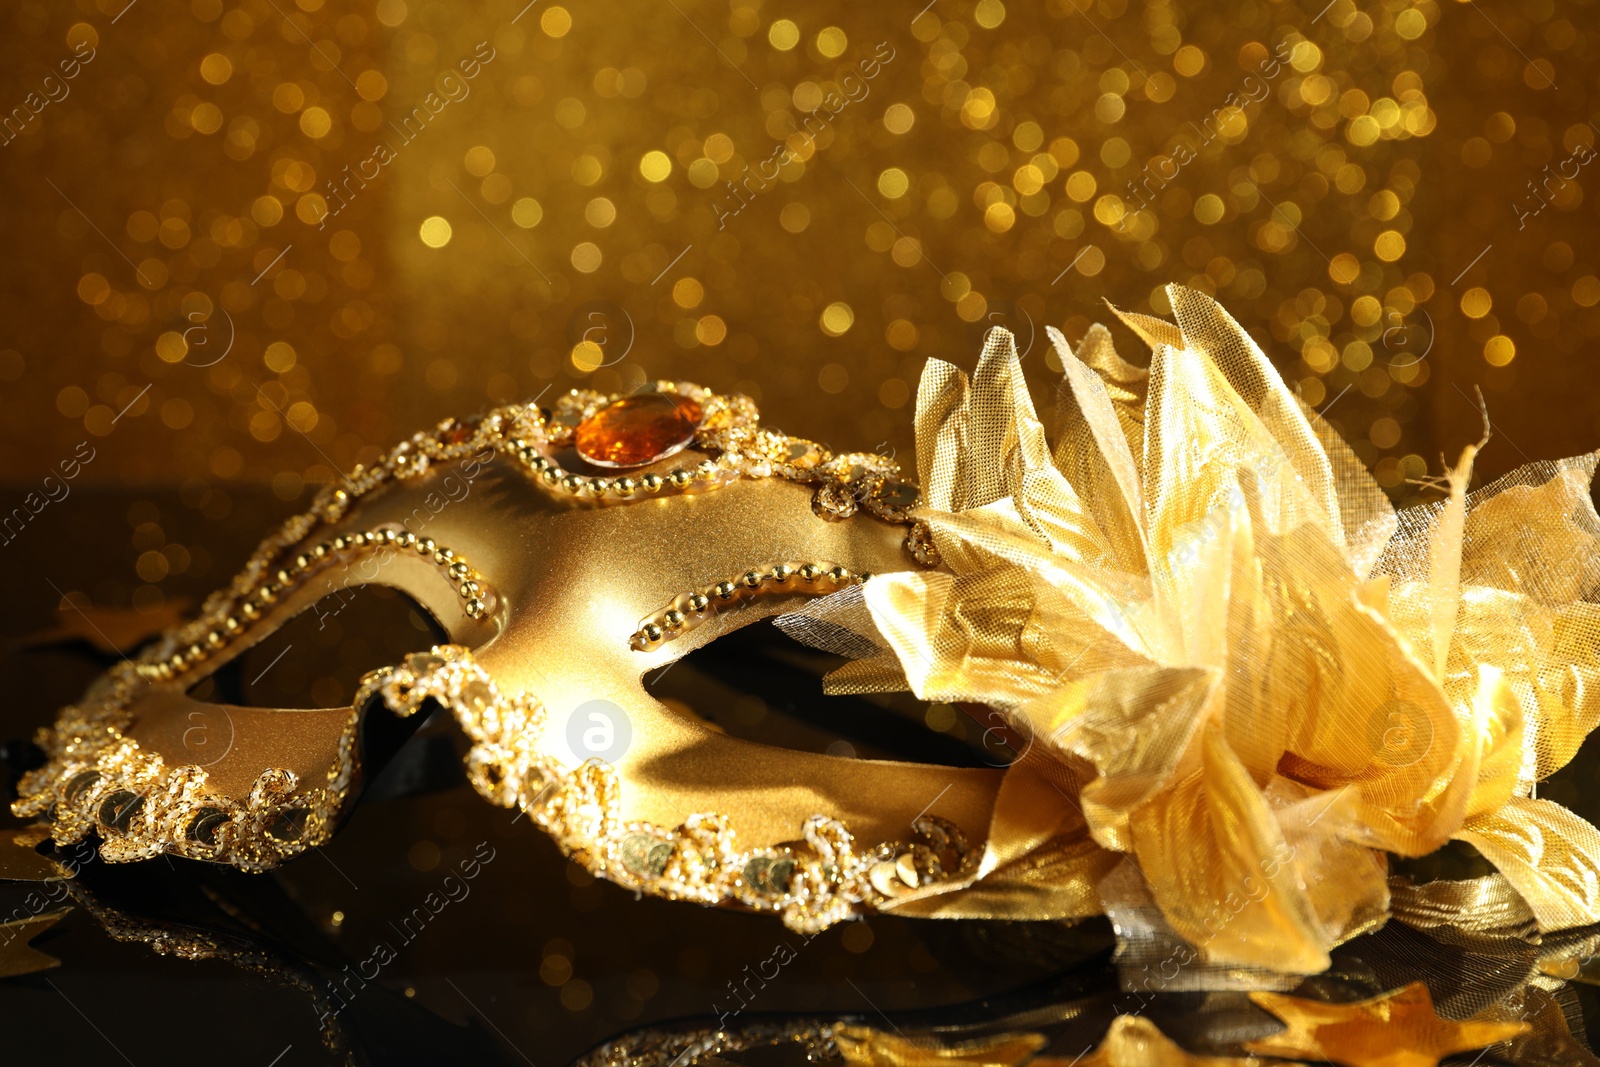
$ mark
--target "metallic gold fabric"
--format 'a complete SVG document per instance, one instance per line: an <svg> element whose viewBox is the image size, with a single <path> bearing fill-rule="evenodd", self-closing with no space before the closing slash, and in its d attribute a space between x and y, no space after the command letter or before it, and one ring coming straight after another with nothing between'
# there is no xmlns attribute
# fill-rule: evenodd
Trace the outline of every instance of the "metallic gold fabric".
<svg viewBox="0 0 1600 1067"><path fill-rule="evenodd" d="M1009 333L993 330L973 378L933 361L918 392L917 459L927 504L921 514L947 567L939 572L885 574L863 589L873 623L852 630L894 649L911 687L926 700L979 701L1004 710L1036 745L1013 773L1035 776L1042 757L1063 767L1051 804L1071 810L1098 849L1130 855L1169 926L1210 962L1309 974L1327 967L1329 948L1383 922L1389 902L1385 853L1420 856L1460 837L1494 861L1545 931L1600 921L1600 835L1584 821L1532 793L1537 780L1566 763L1600 716L1595 674L1600 633L1600 522L1587 495L1597 456L1532 465L1468 494L1476 445L1439 482L1443 501L1397 514L1350 450L1289 391L1250 335L1207 295L1171 286L1176 324L1128 314L1122 318L1154 351L1147 375L1114 353L1108 330L1091 330L1076 353L1051 331L1065 374L1052 443L1034 410ZM1020 841L1058 854L1072 835L1061 820L1049 846L1033 844L1053 816L1032 806L991 825L985 880L1003 879ZM1063 881L1110 869L1091 848ZM1037 893L1034 917L1078 914ZM972 895L941 914L983 913Z"/></svg>

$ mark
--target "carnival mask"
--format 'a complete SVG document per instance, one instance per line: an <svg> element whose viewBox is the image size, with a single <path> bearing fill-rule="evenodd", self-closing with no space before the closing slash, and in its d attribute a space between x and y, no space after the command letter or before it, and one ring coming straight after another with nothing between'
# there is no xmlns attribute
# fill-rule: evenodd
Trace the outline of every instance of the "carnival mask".
<svg viewBox="0 0 1600 1067"><path fill-rule="evenodd" d="M909 890L960 866L961 824L983 830L1000 772L878 763L775 748L730 737L651 698L640 677L726 632L806 599L847 589L877 571L917 565L905 545L915 493L888 459L830 452L819 445L759 428L752 403L687 385L664 383L628 398L574 392L549 409L509 408L413 437L371 469L355 471L266 541L231 586L208 599L198 618L105 676L44 740L51 760L22 781L18 813L50 817L58 843L98 834L103 857L116 862L172 854L263 870L327 839L354 798L376 716L410 716L431 699L453 710L474 743L468 770L479 791L498 804L522 805L573 854L606 877L653 893L813 915L820 924L849 914L887 863L895 890ZM232 746L200 767L187 734L216 709L188 692L334 589L380 583L405 592L446 630L450 642L367 677L352 707L292 709L228 706Z"/></svg>
<svg viewBox="0 0 1600 1067"><path fill-rule="evenodd" d="M974 378L932 360L917 398L918 491L882 456L840 453L760 427L751 402L672 382L625 398L575 391L546 410L513 406L416 436L321 496L262 545L238 579L136 661L115 668L41 737L49 762L21 780L17 814L48 818L58 843L96 834L113 862L171 854L264 870L327 838L351 804L371 740L425 707L447 707L471 741L467 775L486 800L523 811L591 872L652 895L780 913L792 928L811 931L874 909L916 916L1069 919L1111 911L1121 933L1154 922L1204 960L1305 974L1326 968L1330 947L1381 924L1389 912L1388 855L1422 855L1457 837L1488 856L1546 931L1600 920L1600 834L1533 791L1600 721L1600 524L1587 495L1595 456L1533 466L1469 495L1472 449L1443 481L1447 499L1397 515L1350 449L1288 390L1252 339L1207 296L1172 287L1177 323L1123 316L1154 353L1149 371L1122 361L1099 326L1074 350L1053 333L1065 374L1052 442L1034 412L1009 335L992 332ZM911 689L921 698L997 708L1023 745L1009 768L953 768L796 752L729 736L650 697L641 677L732 630L781 611L790 633L856 658L829 679L834 692ZM330 577L405 591L449 633L447 642L366 677L351 707L301 710L232 707L235 744L203 768L184 751L197 683L317 603Z"/></svg>

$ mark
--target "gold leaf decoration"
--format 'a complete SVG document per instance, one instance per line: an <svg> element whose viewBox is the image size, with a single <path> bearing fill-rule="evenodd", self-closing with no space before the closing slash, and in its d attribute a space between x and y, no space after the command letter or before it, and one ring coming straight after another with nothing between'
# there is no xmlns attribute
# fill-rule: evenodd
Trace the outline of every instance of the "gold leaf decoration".
<svg viewBox="0 0 1600 1067"><path fill-rule="evenodd" d="M1246 1058L1203 1056L1191 1055L1164 1035L1154 1023L1139 1016L1123 1015L1114 1019L1102 1042L1090 1056L1073 1061L1057 1058L1041 1058L1034 1061L1035 1067L1104 1067L1257 1067L1265 1062L1254 1057Z"/></svg>
<svg viewBox="0 0 1600 1067"><path fill-rule="evenodd" d="M1505 1042L1531 1031L1526 1022L1472 1021L1456 1022L1438 1017L1426 984L1418 982L1371 999L1353 1003L1326 1003L1266 992L1251 993L1251 1000L1286 1023L1286 1030L1248 1044L1245 1048L1262 1054L1325 1061L1352 1067L1436 1067L1445 1056Z"/></svg>
<svg viewBox="0 0 1600 1067"><path fill-rule="evenodd" d="M0 924L0 979L27 975L59 966L60 961L32 947L29 942L52 926L72 909L68 908Z"/></svg>

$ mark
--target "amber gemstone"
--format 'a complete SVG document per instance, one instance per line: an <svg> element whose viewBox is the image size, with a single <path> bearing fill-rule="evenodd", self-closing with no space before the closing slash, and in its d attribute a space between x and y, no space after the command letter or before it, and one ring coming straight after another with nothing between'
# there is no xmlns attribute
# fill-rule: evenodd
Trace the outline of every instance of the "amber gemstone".
<svg viewBox="0 0 1600 1067"><path fill-rule="evenodd" d="M692 442L702 416L701 406L694 400L678 394L652 393L627 397L607 405L579 424L575 433L575 447L583 459L599 467L627 468L645 465L678 452Z"/></svg>

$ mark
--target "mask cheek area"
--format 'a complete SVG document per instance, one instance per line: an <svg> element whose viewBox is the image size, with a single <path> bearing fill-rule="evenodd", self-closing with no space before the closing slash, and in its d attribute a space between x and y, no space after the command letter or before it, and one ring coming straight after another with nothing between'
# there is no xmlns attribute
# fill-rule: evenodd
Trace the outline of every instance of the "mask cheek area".
<svg viewBox="0 0 1600 1067"><path fill-rule="evenodd" d="M157 686L136 703L131 734L142 747L160 755L168 766L195 765L204 768L214 789L236 798L244 798L264 768L292 770L303 783L321 781L335 761L341 737L349 726L354 698L364 673L401 662L408 653L423 651L448 639L442 627L408 595L381 585L366 585L327 595L181 691ZM374 739L384 755L392 755L406 737ZM406 736L421 720L397 722ZM364 723L363 750L368 747Z"/></svg>

